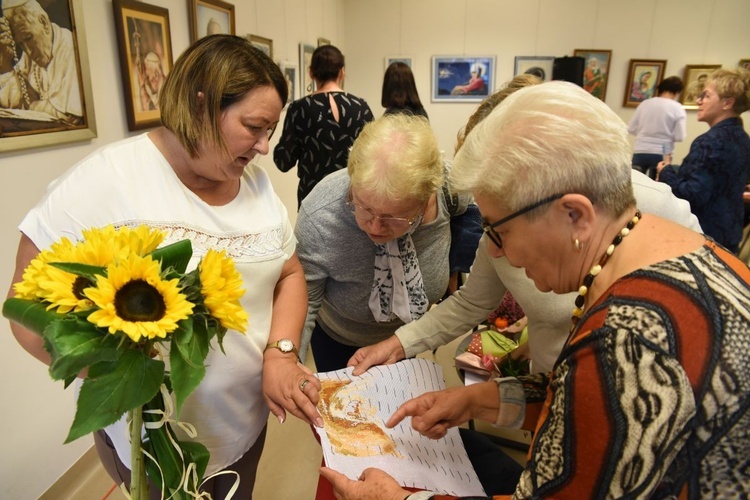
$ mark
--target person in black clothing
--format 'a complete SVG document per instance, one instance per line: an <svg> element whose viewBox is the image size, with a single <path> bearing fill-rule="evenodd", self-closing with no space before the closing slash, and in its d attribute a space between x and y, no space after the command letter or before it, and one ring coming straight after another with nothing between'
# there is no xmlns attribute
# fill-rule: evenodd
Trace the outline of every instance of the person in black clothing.
<svg viewBox="0 0 750 500"><path fill-rule="evenodd" d="M421 102L418 94L413 73L408 65L402 62L397 61L390 64L387 69L384 76L382 91L381 104L386 109L384 114L401 113L406 113L421 116L428 118L428 115Z"/></svg>
<svg viewBox="0 0 750 500"><path fill-rule="evenodd" d="M344 57L339 49L331 45L326 45L317 48L313 53L309 70L316 89L313 93L290 104L287 112L281 137L274 150L274 162L283 173L298 166L298 206L320 180L327 175L346 167L349 149L365 124L373 120L372 111L365 100L346 92L342 88L345 75Z"/></svg>

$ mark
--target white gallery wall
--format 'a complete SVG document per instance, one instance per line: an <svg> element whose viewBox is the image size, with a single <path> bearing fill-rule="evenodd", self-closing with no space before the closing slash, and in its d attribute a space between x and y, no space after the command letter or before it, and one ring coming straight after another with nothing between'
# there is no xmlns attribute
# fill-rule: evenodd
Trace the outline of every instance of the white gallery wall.
<svg viewBox="0 0 750 500"><path fill-rule="evenodd" d="M456 133L476 107L475 103L430 103L430 71L432 55L496 55L496 87L513 77L514 56L571 56L575 48L613 50L606 102L627 122L635 108L622 108L629 59L667 59L666 75L681 75L685 64L717 64L734 67L740 58L750 58L750 0L375 0L234 0L237 35L254 34L273 39L274 59L297 63L299 41L315 45L318 36L326 38L343 50L347 59L346 90L366 98L377 117L381 115L380 97L385 55L411 56L419 90L442 148L451 157ZM74 413L73 392L50 380L44 366L25 353L14 340L6 321L0 321L0 498L36 499L92 445L90 437L62 445ZM17 224L39 199L50 182L96 148L139 132L128 132L111 0L83 0L86 32L98 137L90 141L0 154L0 198L3 210L0 219L0 291L10 287L18 238ZM148 3L169 9L174 58L189 44L187 0L144 0ZM279 173L268 155L257 160L269 173L276 189L289 210L292 220L296 219L296 172ZM691 141L708 128L695 120L695 111L688 111L688 140L676 147L676 162L685 156Z"/></svg>

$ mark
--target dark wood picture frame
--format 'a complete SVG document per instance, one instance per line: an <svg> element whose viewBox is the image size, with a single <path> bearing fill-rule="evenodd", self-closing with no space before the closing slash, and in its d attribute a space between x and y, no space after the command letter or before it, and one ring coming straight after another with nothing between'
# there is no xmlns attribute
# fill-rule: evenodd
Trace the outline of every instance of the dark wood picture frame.
<svg viewBox="0 0 750 500"><path fill-rule="evenodd" d="M721 64L699 64L697 65L686 65L683 75L683 81L684 87L680 97L680 101L685 109L697 109L698 106L696 100L697 97L703 89L705 79L715 70L721 68Z"/></svg>
<svg viewBox="0 0 750 500"><path fill-rule="evenodd" d="M233 4L220 0L188 0L188 7L190 26L190 40L193 42L207 35L217 33L236 34L235 23L235 8Z"/></svg>
<svg viewBox="0 0 750 500"><path fill-rule="evenodd" d="M589 93L603 101L605 101L609 75L609 71L612 54L612 50L588 49L575 49L573 56L584 57L583 88Z"/></svg>
<svg viewBox="0 0 750 500"><path fill-rule="evenodd" d="M649 98L657 95L657 87L663 78L667 61L663 60L641 59L631 59L629 65L629 70L626 82L623 107L637 107L640 103Z"/></svg>
<svg viewBox="0 0 750 500"><path fill-rule="evenodd" d="M158 96L167 74L171 71L173 63L169 13L167 9L134 0L112 0L113 7L125 105L129 131L158 126L160 122L160 114Z"/></svg>
<svg viewBox="0 0 750 500"><path fill-rule="evenodd" d="M310 74L310 66L312 55L315 50L315 47L309 44L299 43L299 60L300 98L315 92L315 83Z"/></svg>
<svg viewBox="0 0 750 500"><path fill-rule="evenodd" d="M18 45L15 58L11 63L15 66L20 63L19 71L13 81L24 83L29 100L20 91L18 103L6 108L0 107L0 152L5 152L86 140L97 137L91 80L83 18L83 0L54 0L47 5L47 21L52 25L52 33L57 32L64 45L63 49L70 51L70 65L65 67L65 72L57 75L48 74L48 82L62 82L67 88L48 88L38 91L30 76L32 72L28 71L23 76L24 54ZM45 91L49 100L56 99L69 107L70 111L65 113L57 112L57 116L44 111ZM17 85L9 81L7 85ZM33 62L32 69L37 66Z"/></svg>

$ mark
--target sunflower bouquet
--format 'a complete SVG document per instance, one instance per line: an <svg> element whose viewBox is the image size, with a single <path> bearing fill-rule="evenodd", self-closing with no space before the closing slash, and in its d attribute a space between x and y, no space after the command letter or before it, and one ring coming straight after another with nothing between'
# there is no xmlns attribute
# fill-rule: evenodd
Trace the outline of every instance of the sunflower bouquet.
<svg viewBox="0 0 750 500"><path fill-rule="evenodd" d="M205 376L205 360L214 337L223 353L222 339L229 328L245 333L248 316L238 301L243 293L242 280L231 259L224 252L208 251L193 271L186 272L192 253L191 241L185 240L159 247L167 234L144 226L133 228L108 226L84 231L77 244L64 237L39 254L26 268L21 282L14 284L15 297L7 299L3 306L3 316L42 336L45 348L51 356L49 371L53 379L64 381L66 387L78 377L83 378L74 419L65 443L115 423L127 414L130 429L132 480L129 493L133 499L148 499L147 474L170 498L188 498L196 495L209 459L208 450L197 441L179 441L172 427L173 423L189 430L189 424L174 421L172 414L172 396L178 417L183 403Z"/></svg>

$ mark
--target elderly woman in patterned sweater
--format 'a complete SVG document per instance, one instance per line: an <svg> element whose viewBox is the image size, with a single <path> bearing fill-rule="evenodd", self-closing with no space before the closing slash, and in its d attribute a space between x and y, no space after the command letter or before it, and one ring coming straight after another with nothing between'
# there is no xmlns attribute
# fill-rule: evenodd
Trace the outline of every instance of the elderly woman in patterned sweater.
<svg viewBox="0 0 750 500"><path fill-rule="evenodd" d="M451 178L453 189L472 192L485 219L489 254L522 268L540 290L561 293L577 291L569 338L549 377L540 374L518 378L505 378L427 394L403 404L385 424L392 427L410 415L412 428L429 437L441 437L448 428L478 417L502 426L522 422L536 429L525 469L513 498L695 497L716 498L743 497L750 489L747 459L750 454L750 269L722 247L698 233L638 209L632 190L630 148L625 124L606 105L577 86L566 82L550 82L516 91L471 132L454 162ZM406 498L409 493L379 469L367 468L357 482L325 467L321 473L332 482L339 499ZM411 499L445 498L429 492L418 492ZM543 404L525 404L541 395L546 398Z"/></svg>

